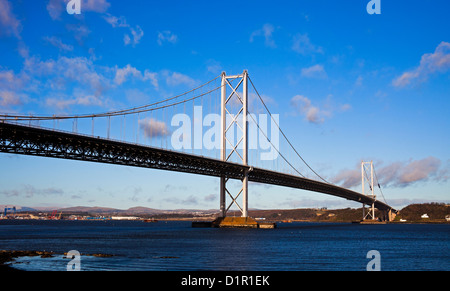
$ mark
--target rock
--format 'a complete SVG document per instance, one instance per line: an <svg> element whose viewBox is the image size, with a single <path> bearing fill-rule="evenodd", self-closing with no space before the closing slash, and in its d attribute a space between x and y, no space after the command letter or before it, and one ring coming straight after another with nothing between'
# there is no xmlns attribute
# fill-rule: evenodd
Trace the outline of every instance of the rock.
<svg viewBox="0 0 450 291"><path fill-rule="evenodd" d="M99 254L91 254L91 256L98 257L111 257L114 255L108 254L103 254L97 253Z"/></svg>

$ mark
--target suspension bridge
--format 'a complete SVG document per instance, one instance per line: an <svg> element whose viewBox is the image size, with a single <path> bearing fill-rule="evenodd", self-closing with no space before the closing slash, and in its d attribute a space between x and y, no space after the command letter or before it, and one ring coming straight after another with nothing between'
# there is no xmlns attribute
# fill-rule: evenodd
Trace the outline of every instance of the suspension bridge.
<svg viewBox="0 0 450 291"><path fill-rule="evenodd" d="M375 219L375 208L379 210L379 219L390 220L397 211L385 202L378 200L374 192L375 181L373 163L361 162L362 193L335 185L327 181L306 162L280 127L279 117L271 112L246 71L238 75L227 75L223 73L215 78L187 92L146 105L125 109L92 114L71 114L48 115L24 114L0 114L0 152L7 153L105 163L173 171L218 177L220 181L220 215L225 218L233 208L240 212L242 217L247 218L249 198L248 181L288 187L323 193L362 203L363 207L363 219ZM238 187L229 180L238 181ZM365 206L369 206L369 210L365 213Z"/></svg>

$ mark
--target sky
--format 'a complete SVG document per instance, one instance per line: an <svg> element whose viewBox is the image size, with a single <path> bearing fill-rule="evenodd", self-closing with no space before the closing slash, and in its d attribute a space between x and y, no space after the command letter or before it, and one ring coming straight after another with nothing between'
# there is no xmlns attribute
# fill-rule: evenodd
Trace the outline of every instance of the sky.
<svg viewBox="0 0 450 291"><path fill-rule="evenodd" d="M81 0L80 14L68 14L65 0L33 1L0 0L0 114L82 114L102 112L144 105L185 92L218 76L223 71L230 75L239 74L246 70L271 111L279 116L280 127L310 166L329 182L361 192L361 161L373 161L377 177L387 203L398 208L414 203L431 202L450 203L450 134L450 21L448 17L450 2L446 0L424 1L379 1L381 14L368 14L368 0L340 1L307 0L296 1L147 1ZM33 207L101 206L123 209L136 206L164 209L219 209L219 179L189 174L102 164L4 154L0 154L0 204ZM250 183L249 207L258 209L326 207L330 208L361 207L357 203L327 195L295 189ZM304 164L291 155L289 159L310 177ZM167 116L152 125L167 126Z"/></svg>

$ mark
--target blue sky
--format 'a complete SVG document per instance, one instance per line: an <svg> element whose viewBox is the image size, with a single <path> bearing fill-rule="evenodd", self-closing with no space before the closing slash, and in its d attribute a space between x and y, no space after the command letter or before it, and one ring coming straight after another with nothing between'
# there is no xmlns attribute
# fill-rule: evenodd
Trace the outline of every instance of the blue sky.
<svg viewBox="0 0 450 291"><path fill-rule="evenodd" d="M184 92L217 76L223 71L233 75L246 70L272 111L280 115L280 126L309 164L329 181L360 191L360 160L373 160L387 202L396 207L423 201L449 202L450 155L449 117L450 99L450 23L447 16L450 6L448 1L381 1L381 15L369 15L366 10L368 0L340 1L221 1L145 1L81 0L81 15L68 15L65 0L35 1L0 0L0 113L49 114L70 114L102 112L145 104ZM34 207L101 206L126 209L137 205L163 209L194 208L209 209L218 208L218 179L171 172L70 161L0 154L0 203ZM360 207L354 203L330 196L287 188L250 184L249 208ZM292 158L304 170L304 165Z"/></svg>

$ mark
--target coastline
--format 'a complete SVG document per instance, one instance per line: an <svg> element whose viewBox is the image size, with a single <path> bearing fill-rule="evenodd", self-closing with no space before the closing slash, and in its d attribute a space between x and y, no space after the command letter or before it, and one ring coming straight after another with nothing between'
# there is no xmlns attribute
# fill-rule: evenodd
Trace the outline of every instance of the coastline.
<svg viewBox="0 0 450 291"><path fill-rule="evenodd" d="M23 257L34 257L39 256L42 258L48 258L53 257L59 255L66 255L66 253L63 254L50 251L18 250L0 250L0 271L17 271L21 272L24 270L17 269L12 266L16 258ZM94 254L82 254L86 256L105 257L111 257L115 255L107 254L96 253Z"/></svg>
<svg viewBox="0 0 450 291"><path fill-rule="evenodd" d="M324 220L316 219L289 219L278 220L278 219L267 219L261 220L265 222L276 223L304 222L309 223L353 223L361 220L347 219L342 220L338 219L322 219ZM386 221L386 224L450 224L450 221L443 219L431 219L399 221L400 220L396 219L392 221ZM151 223L164 222L176 221L185 222L212 221L218 217L185 217L183 218L161 218ZM25 219L0 219L0 225L4 221L45 221L47 220ZM87 220L80 220L85 222L104 221L115 221L110 219L91 219ZM51 220L54 221L75 221L77 220L63 219L58 220ZM140 221L145 222L143 218L138 220L121 220L124 221ZM253 218L256 216L249 216ZM36 256L40 254L36 254ZM0 261L1 264L1 258Z"/></svg>
<svg viewBox="0 0 450 291"><path fill-rule="evenodd" d="M214 221L218 216L217 211L188 209L189 210L162 210L138 206L124 210L101 207L80 207L63 208L56 210L59 214L58 216L53 216L49 213L37 211L29 211L3 216L3 219L21 219L50 220L81 220L85 221L112 220L142 220L146 222L169 221ZM362 219L362 208L348 208L338 209L316 208L298 208L296 209L249 209L248 216L258 220L263 220L269 222L285 222L289 221L296 222L337 222L341 223L358 221ZM450 223L445 219L450 219L450 205L442 203L424 203L420 204L411 204L399 210L397 215L391 223ZM240 216L240 212L230 211L227 216ZM376 209L375 217L382 217Z"/></svg>
<svg viewBox="0 0 450 291"><path fill-rule="evenodd" d="M11 263L17 258L25 256L39 256L42 258L51 257L55 254L54 252L42 251L27 251L7 250L0 250L0 271L22 271L11 266Z"/></svg>

